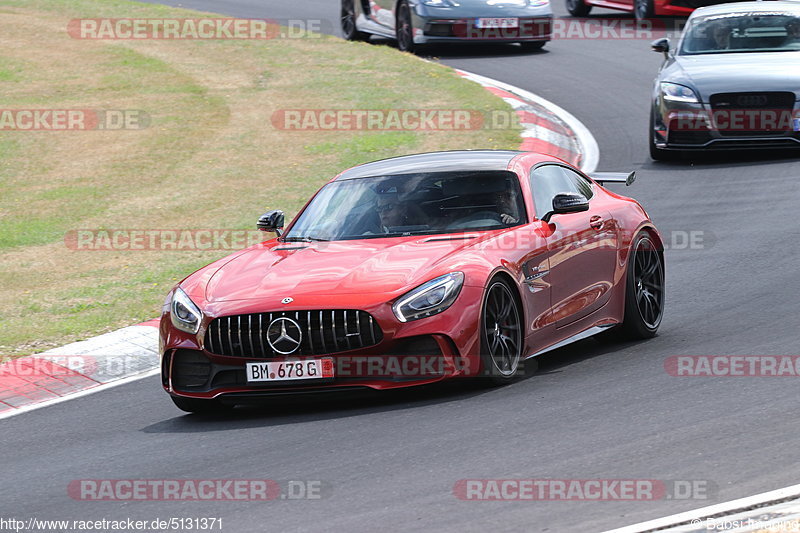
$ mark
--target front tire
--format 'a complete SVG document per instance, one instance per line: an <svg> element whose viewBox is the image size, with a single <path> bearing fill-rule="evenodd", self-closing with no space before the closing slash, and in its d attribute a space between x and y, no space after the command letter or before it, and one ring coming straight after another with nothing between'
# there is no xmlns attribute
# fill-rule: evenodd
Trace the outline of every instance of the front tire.
<svg viewBox="0 0 800 533"><path fill-rule="evenodd" d="M209 399L190 398L177 396L171 396L173 403L180 409L188 413L207 414L219 414L230 410L230 407L221 403L217 400Z"/></svg>
<svg viewBox="0 0 800 533"><path fill-rule="evenodd" d="M358 31L356 23L355 0L341 0L341 11L340 22L343 35L346 40L353 41L367 41L370 36L366 33Z"/></svg>
<svg viewBox="0 0 800 533"><path fill-rule="evenodd" d="M480 324L481 338L481 358L483 369L483 376L487 382L496 385L502 385L510 382L519 374L523 345L521 310L514 291L508 282L501 278L495 278L486 290Z"/></svg>
<svg viewBox="0 0 800 533"><path fill-rule="evenodd" d="M396 25L396 38L399 50L405 52L413 53L415 49L413 37L413 26L410 8L406 0L402 0L397 6Z"/></svg>
<svg viewBox="0 0 800 533"><path fill-rule="evenodd" d="M579 17L583 17L588 16L592 9L592 6L585 3L584 0L566 0L566 6L569 13L573 16Z"/></svg>

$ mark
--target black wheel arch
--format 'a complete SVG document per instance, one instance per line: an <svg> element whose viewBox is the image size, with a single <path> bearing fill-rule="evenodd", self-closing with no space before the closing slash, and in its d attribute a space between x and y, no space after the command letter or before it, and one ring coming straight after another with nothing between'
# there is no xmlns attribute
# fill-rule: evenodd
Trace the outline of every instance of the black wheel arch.
<svg viewBox="0 0 800 533"><path fill-rule="evenodd" d="M496 279L504 279L512 290L512 294L516 301L520 314L521 323L524 327L528 319L525 307L522 301L520 285L518 281L511 272L499 266L489 274L484 288L484 298L481 304L481 314L483 314L485 303L485 297L486 291ZM523 345L527 336L527 331L523 331L522 340Z"/></svg>

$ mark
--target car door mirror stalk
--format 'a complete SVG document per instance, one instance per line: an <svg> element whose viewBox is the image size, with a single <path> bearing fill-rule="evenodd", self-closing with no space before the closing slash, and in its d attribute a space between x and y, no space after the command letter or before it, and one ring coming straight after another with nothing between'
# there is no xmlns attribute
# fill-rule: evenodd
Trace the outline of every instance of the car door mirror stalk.
<svg viewBox="0 0 800 533"><path fill-rule="evenodd" d="M257 226L257 230L268 232L275 232L279 238L283 233L284 223L284 212L281 210L273 210L264 214L258 219Z"/></svg>

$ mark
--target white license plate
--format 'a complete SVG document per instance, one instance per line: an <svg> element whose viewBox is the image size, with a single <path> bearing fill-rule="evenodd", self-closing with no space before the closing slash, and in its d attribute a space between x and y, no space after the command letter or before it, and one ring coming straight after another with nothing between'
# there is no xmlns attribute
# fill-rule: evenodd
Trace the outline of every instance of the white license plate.
<svg viewBox="0 0 800 533"><path fill-rule="evenodd" d="M247 383L262 382L277 382L314 379L334 378L333 359L310 359L302 360L278 362L250 362L246 364Z"/></svg>
<svg viewBox="0 0 800 533"><path fill-rule="evenodd" d="M478 28L519 28L519 18L477 18L475 26Z"/></svg>

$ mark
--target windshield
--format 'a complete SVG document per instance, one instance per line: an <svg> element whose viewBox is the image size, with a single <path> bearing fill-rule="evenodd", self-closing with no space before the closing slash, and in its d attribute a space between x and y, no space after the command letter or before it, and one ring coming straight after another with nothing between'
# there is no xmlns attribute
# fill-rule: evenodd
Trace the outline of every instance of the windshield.
<svg viewBox="0 0 800 533"><path fill-rule="evenodd" d="M333 182L325 186L315 197L284 237L286 241L313 240L340 240L455 232L469 230L486 230L504 228L527 222L523 200L516 174L505 171L482 171L478 172L425 173L374 177Z"/></svg>
<svg viewBox="0 0 800 533"><path fill-rule="evenodd" d="M739 13L701 17L691 20L685 32L680 53L684 55L726 53L793 51L800 51L800 18L793 14L777 12L773 13Z"/></svg>

